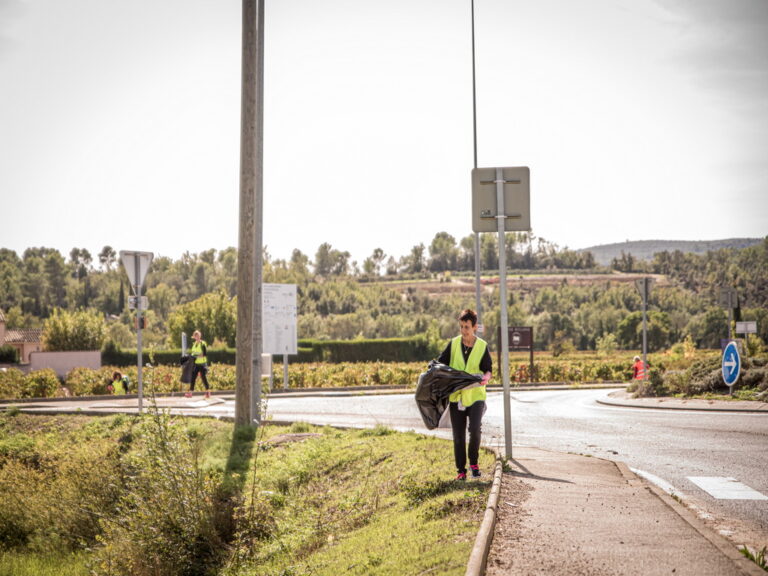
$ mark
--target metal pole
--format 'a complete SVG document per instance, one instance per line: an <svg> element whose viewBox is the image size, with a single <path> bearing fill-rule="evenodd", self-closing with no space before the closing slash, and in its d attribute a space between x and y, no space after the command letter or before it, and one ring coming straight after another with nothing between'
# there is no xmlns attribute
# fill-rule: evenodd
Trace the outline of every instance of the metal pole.
<svg viewBox="0 0 768 576"><path fill-rule="evenodd" d="M283 354L283 390L288 389L289 385L288 361L288 356Z"/></svg>
<svg viewBox="0 0 768 576"><path fill-rule="evenodd" d="M505 437L505 456L507 460L512 460L512 432L510 398L509 363L509 344L507 298L505 239L504 179L502 168L496 168L496 176L495 180L497 200L497 226L499 238L499 263L500 285L500 309L502 374L503 384Z"/></svg>
<svg viewBox="0 0 768 576"><path fill-rule="evenodd" d="M474 168L477 168L477 135L476 100L476 84L475 61L475 35L474 12L474 0L471 0L471 19L472 31L471 35L472 43L472 78L473 100L473 132L474 154Z"/></svg>
<svg viewBox="0 0 768 576"><path fill-rule="evenodd" d="M262 325L262 287L263 265L263 108L264 64L264 16L265 0L258 0L257 5L255 69L254 87L255 91L255 132L254 184L255 202L254 209L253 270L254 276L252 334L251 410L251 421L258 425L261 421L260 407L261 399Z"/></svg>
<svg viewBox="0 0 768 576"><path fill-rule="evenodd" d="M474 161L474 168L477 168L477 130L476 107L476 85L475 62L475 44L474 9L474 0L471 1L471 17L472 31L471 35L472 41L472 80L473 102L473 139ZM479 324L485 327L482 317L481 282L480 240L480 233L474 232L475 273L476 311ZM482 334L484 337L484 328Z"/></svg>
<svg viewBox="0 0 768 576"><path fill-rule="evenodd" d="M734 339L734 333L732 329L733 323L733 311L735 304L733 300L734 292L730 287L728 290L728 308L729 312L728 319L728 340Z"/></svg>
<svg viewBox="0 0 768 576"><path fill-rule="evenodd" d="M141 289L141 285L135 285L134 290L137 300L137 360L138 402L138 413L142 414L143 408L143 399L142 354L142 342ZM140 259L138 255L134 258L135 278L140 278Z"/></svg>
<svg viewBox="0 0 768 576"><path fill-rule="evenodd" d="M647 359L647 310L648 288L648 278L644 277L642 282L643 290L642 289L643 297L643 360L644 368L643 372L644 376L644 380L648 380Z"/></svg>

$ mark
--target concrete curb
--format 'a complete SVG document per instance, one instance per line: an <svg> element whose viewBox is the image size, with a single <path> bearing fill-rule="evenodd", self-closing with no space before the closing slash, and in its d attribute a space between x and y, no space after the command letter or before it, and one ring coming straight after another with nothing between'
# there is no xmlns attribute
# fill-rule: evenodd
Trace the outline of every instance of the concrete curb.
<svg viewBox="0 0 768 576"><path fill-rule="evenodd" d="M495 467L493 483L482 522L467 564L466 576L481 576L485 574L487 559L493 539L498 507L498 501L500 496L503 466L501 459L497 458Z"/></svg>
<svg viewBox="0 0 768 576"><path fill-rule="evenodd" d="M664 410L691 411L737 413L760 414L764 414L768 415L768 409L764 408L751 409L749 408L735 407L731 408L718 406L713 407L709 406L694 406L665 404L661 402L653 405L641 402L634 402L630 400L619 400L607 398L595 399L596 403L607 406L626 408L633 408L653 410L653 409Z"/></svg>

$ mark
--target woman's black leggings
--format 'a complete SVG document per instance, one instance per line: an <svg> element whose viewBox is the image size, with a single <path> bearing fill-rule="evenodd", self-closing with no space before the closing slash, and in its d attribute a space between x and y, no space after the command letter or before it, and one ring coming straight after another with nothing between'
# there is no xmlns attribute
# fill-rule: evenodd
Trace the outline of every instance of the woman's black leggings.
<svg viewBox="0 0 768 576"><path fill-rule="evenodd" d="M196 379L198 374L200 374L205 390L209 390L209 384L207 378L207 364L195 364L192 375L190 386L190 390L194 392Z"/></svg>
<svg viewBox="0 0 768 576"><path fill-rule="evenodd" d="M471 465L477 465L481 440L481 422L485 407L485 401L477 401L463 410L458 410L458 403L451 402L449 406L453 436L455 464L458 472L466 472L467 456ZM466 439L467 428L469 431L469 445L467 450Z"/></svg>

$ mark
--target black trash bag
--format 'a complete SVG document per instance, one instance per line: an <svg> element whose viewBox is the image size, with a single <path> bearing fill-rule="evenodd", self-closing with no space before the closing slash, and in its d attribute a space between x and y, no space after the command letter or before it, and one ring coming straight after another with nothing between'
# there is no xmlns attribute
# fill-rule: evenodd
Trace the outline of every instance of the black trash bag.
<svg viewBox="0 0 768 576"><path fill-rule="evenodd" d="M448 407L450 394L473 384L479 383L482 379L482 375L475 375L459 370L454 369L433 359L428 366L428 370L419 376L415 397L417 405L427 429L431 430L438 427L441 417Z"/></svg>
<svg viewBox="0 0 768 576"><path fill-rule="evenodd" d="M180 381L184 384L190 384L192 380L192 377L194 369L194 358L190 356L186 355L182 356L180 362L182 367L182 371Z"/></svg>

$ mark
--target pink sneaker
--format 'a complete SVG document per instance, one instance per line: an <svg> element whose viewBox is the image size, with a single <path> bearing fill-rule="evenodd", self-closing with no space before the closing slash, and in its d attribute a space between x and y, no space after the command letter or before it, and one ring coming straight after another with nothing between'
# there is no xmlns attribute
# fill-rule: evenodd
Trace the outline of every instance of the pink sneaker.
<svg viewBox="0 0 768 576"><path fill-rule="evenodd" d="M206 391L205 393L205 397L206 399L210 399L211 395L210 391Z"/></svg>
<svg viewBox="0 0 768 576"><path fill-rule="evenodd" d="M191 398L192 397L192 393L191 392L187 392L183 395L187 398Z"/></svg>
<svg viewBox="0 0 768 576"><path fill-rule="evenodd" d="M459 472L455 480L464 481L466 480L466 472Z"/></svg>

